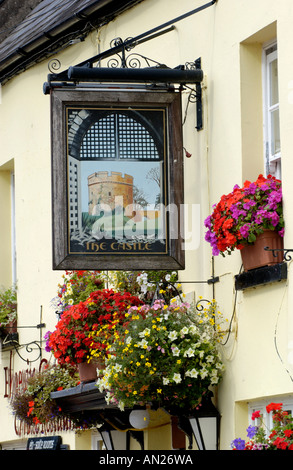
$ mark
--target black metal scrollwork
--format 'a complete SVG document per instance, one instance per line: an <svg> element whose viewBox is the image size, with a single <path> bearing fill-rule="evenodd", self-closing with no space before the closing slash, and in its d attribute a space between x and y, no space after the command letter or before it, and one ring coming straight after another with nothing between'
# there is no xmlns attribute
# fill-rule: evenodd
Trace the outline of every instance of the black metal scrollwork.
<svg viewBox="0 0 293 470"><path fill-rule="evenodd" d="M14 349L17 354L24 362L29 363L35 362L39 360L41 358L42 354L42 349L38 341L32 341L32 342L25 344L20 345L18 344L14 345ZM25 348L26 352L29 354L33 353L36 349L36 358L30 359L32 358L26 359L20 354L19 349L21 348Z"/></svg>
<svg viewBox="0 0 293 470"><path fill-rule="evenodd" d="M267 251L271 251L274 257L277 257L279 252L283 252L284 254L283 259L286 261L290 261L292 260L292 256L288 254L288 253L293 251L293 249L272 249L267 246L268 247L264 247L264 250Z"/></svg>
<svg viewBox="0 0 293 470"><path fill-rule="evenodd" d="M53 73L57 71L61 68L61 63L59 59L53 58L55 59L50 60L48 64L48 70L51 72L49 73Z"/></svg>
<svg viewBox="0 0 293 470"><path fill-rule="evenodd" d="M132 38L128 38L124 41L119 37L114 39L110 43L110 47L113 49L118 47L121 48L121 53L117 52L116 55L119 57L112 57L107 61L107 66L111 68L116 68L120 67L125 68L141 68L143 64L143 60L147 66L149 67L153 66L162 67L166 67L165 65L158 62L152 59L138 53L133 53L126 55L126 52L130 52L137 44Z"/></svg>

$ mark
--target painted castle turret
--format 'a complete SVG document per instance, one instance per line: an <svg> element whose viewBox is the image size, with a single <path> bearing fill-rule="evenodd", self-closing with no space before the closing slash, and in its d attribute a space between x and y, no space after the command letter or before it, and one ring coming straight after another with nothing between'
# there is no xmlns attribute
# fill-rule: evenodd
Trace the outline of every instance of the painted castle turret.
<svg viewBox="0 0 293 470"><path fill-rule="evenodd" d="M88 213L91 215L98 215L101 209L101 205L110 207L112 211L115 207L115 198L119 197L119 202L120 200L123 208L124 208L133 203L133 177L126 174L123 177L121 172L111 172L110 174L106 171L99 171L88 176L88 183L89 205Z"/></svg>

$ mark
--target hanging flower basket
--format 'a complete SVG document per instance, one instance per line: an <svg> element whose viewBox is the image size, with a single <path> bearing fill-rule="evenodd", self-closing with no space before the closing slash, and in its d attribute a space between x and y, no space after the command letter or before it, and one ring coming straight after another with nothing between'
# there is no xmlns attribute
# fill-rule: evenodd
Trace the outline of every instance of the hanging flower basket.
<svg viewBox="0 0 293 470"><path fill-rule="evenodd" d="M255 245L259 235L267 230L278 233L280 237L284 237L284 225L282 201L282 194L281 181L275 178L270 175L266 178L260 174L255 182L246 181L241 189L238 185L235 185L232 192L227 195L223 195L218 203L214 205L212 214L207 217L205 221L205 225L208 229L204 239L211 244L213 256L230 254L236 249L243 251L245 246L245 252L248 245ZM264 243L271 248L275 248L271 244L276 242L270 240ZM278 261L274 258L274 262Z"/></svg>
<svg viewBox="0 0 293 470"><path fill-rule="evenodd" d="M126 292L122 294L109 289L103 289L97 291L91 292L87 300L79 303L70 307L63 312L61 318L58 322L54 331L46 334L47 341L46 346L46 350L52 352L59 364L69 364L73 365L82 363L93 362L100 358L104 360L109 353L110 348L115 336L117 326L124 323L126 315L130 306L143 304L139 298Z"/></svg>
<svg viewBox="0 0 293 470"><path fill-rule="evenodd" d="M119 340L114 342L111 349L111 353L106 360L106 368L100 375L97 382L100 392L106 392L106 398L107 402L116 404L122 411L125 407L144 406L149 403L156 404L168 411L178 407L189 410L195 408L210 386L216 386L221 379L224 368L218 348L218 342L221 336L221 332L215 324L218 320L218 314L215 304L211 303L209 309L199 312L189 304L176 301L168 305L161 300L156 300L152 306L146 305L130 308L128 312L127 323L120 328Z"/></svg>

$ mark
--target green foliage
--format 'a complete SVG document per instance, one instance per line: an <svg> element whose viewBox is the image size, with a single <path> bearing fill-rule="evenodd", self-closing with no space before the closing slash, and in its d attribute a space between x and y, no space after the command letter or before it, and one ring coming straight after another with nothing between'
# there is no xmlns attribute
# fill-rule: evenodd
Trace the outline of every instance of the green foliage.
<svg viewBox="0 0 293 470"><path fill-rule="evenodd" d="M5 327L9 323L13 321L17 318L17 296L16 287L12 287L7 289L2 289L0 292L0 327Z"/></svg>

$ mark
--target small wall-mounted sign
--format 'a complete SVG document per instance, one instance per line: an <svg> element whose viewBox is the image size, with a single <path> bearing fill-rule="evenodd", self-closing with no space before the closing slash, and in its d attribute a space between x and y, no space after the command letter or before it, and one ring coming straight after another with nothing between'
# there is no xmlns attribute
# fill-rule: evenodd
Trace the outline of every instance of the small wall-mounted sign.
<svg viewBox="0 0 293 470"><path fill-rule="evenodd" d="M60 450L60 447L62 442L62 438L59 436L43 436L45 437L41 437L29 438L27 444L27 450Z"/></svg>
<svg viewBox="0 0 293 470"><path fill-rule="evenodd" d="M183 201L183 172L181 122L181 92L154 92L105 90L89 91L53 89L52 94L52 157L53 195L53 269L184 269L184 253L182 249L183 218L181 212Z"/></svg>

